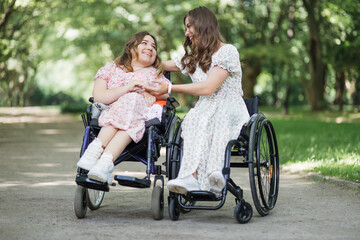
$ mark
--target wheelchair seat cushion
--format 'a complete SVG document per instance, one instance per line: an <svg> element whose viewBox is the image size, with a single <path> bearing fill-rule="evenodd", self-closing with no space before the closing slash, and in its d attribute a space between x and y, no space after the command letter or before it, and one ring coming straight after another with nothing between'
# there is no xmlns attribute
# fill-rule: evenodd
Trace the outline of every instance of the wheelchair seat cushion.
<svg viewBox="0 0 360 240"><path fill-rule="evenodd" d="M167 101L165 100L158 100L153 103L156 104L157 104L161 106L162 107L166 105Z"/></svg>

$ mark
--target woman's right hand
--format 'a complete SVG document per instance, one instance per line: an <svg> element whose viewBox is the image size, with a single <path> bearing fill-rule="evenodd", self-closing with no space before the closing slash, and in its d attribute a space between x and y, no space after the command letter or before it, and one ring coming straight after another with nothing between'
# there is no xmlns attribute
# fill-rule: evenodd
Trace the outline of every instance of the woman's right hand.
<svg viewBox="0 0 360 240"><path fill-rule="evenodd" d="M151 94L155 96L160 96L168 93L168 84L162 81L156 80L154 80L153 83L158 83L157 86L153 87L144 85L145 90L149 92Z"/></svg>

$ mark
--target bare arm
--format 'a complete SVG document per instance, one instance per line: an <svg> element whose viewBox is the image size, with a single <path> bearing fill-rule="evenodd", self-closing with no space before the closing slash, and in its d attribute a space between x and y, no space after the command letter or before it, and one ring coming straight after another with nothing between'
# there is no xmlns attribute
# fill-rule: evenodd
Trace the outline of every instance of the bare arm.
<svg viewBox="0 0 360 240"><path fill-rule="evenodd" d="M163 66L164 71L171 72L179 72L180 70L176 65L174 61L172 60L168 60L170 61L163 62L162 66Z"/></svg>
<svg viewBox="0 0 360 240"><path fill-rule="evenodd" d="M210 72L208 76L207 80L201 82L195 83L185 84L173 85L172 88L172 92L177 93L189 94L198 96L211 95L229 75L228 71L216 66Z"/></svg>
<svg viewBox="0 0 360 240"><path fill-rule="evenodd" d="M176 93L190 94L197 96L202 96L211 95L229 75L228 71L216 66L210 72L208 76L207 80L200 82L196 83L184 84L173 85L171 92ZM168 88L168 84L159 82L159 86L155 88L151 87L146 87L147 91L154 95L158 96L163 94L167 92Z"/></svg>
<svg viewBox="0 0 360 240"><path fill-rule="evenodd" d="M110 104L116 101L120 97L126 93L135 91L139 89L141 89L141 85L139 81L134 81L130 83L126 86L116 87L118 88L107 89L107 83L105 80L101 79L96 79L94 84L93 93L94 101L96 102L100 102L104 104Z"/></svg>

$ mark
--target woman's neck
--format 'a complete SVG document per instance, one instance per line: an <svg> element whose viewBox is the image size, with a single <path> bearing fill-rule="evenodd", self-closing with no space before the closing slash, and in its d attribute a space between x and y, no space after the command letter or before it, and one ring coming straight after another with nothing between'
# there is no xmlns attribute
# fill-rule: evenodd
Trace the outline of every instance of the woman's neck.
<svg viewBox="0 0 360 240"><path fill-rule="evenodd" d="M152 66L145 67L147 66L144 67L131 65L133 66L130 67L132 67L132 71L131 71L127 68L124 66L122 66L123 71L128 72L138 72L149 68L150 67Z"/></svg>
<svg viewBox="0 0 360 240"><path fill-rule="evenodd" d="M131 66L133 67L133 71L135 72L143 70L149 68L148 66Z"/></svg>
<svg viewBox="0 0 360 240"><path fill-rule="evenodd" d="M147 66L141 63L136 61L132 61L131 65L133 69L134 72L144 70L142 69L146 69L152 66Z"/></svg>

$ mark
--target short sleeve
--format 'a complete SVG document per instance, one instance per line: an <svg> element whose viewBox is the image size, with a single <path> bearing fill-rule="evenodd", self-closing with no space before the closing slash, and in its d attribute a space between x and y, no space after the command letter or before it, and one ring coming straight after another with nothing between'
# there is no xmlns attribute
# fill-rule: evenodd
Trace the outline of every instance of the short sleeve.
<svg viewBox="0 0 360 240"><path fill-rule="evenodd" d="M181 70L181 73L187 76L190 74L188 72L187 69L185 69L181 62L181 60L184 55L185 54L178 56L174 58L175 65Z"/></svg>
<svg viewBox="0 0 360 240"><path fill-rule="evenodd" d="M236 73L241 72L240 58L239 55L238 51L235 46L234 46L230 44L226 44L226 45L222 47L218 50L220 52L215 53L212 58L212 66L218 66L223 69L227 70L228 72L232 74Z"/></svg>
<svg viewBox="0 0 360 240"><path fill-rule="evenodd" d="M108 62L103 67L99 69L94 78L94 80L95 80L99 78L104 80L108 82L109 80L113 75L115 71L117 66L116 65L114 62Z"/></svg>

